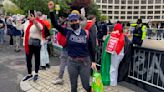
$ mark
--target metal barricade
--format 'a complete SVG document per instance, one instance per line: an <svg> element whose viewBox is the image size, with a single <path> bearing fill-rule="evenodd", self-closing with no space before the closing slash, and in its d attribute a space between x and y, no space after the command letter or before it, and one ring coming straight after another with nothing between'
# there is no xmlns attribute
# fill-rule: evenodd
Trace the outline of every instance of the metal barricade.
<svg viewBox="0 0 164 92"><path fill-rule="evenodd" d="M150 30L148 27L147 32L147 38L149 39L160 40L164 40L164 29L151 28Z"/></svg>
<svg viewBox="0 0 164 92"><path fill-rule="evenodd" d="M163 59L164 61L164 52L160 51L153 50L139 47L134 47L133 58L133 59L130 64L129 68L128 77L134 79L134 80L142 82L147 84L151 86L153 86L162 90L164 90L164 64Z"/></svg>
<svg viewBox="0 0 164 92"><path fill-rule="evenodd" d="M148 28L147 27L147 32L146 37L147 35L146 39L160 40L164 40L164 29L150 28L152 29ZM128 32L130 32L131 37L133 34L134 27L130 27L129 29L127 26ZM126 30L125 28L124 31Z"/></svg>

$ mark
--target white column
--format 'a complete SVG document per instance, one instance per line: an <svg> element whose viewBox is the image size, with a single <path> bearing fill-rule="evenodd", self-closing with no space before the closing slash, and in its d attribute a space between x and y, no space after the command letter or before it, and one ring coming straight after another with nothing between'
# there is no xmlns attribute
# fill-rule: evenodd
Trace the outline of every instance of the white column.
<svg viewBox="0 0 164 92"><path fill-rule="evenodd" d="M115 0L113 0L113 7L112 11L113 15L112 13L113 19L112 21L114 22L115 18L114 20L114 14L115 4Z"/></svg>

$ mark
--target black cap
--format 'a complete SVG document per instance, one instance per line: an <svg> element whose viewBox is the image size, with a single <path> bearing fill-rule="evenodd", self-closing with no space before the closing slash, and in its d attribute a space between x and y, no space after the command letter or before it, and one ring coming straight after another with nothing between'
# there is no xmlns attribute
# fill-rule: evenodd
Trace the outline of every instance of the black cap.
<svg viewBox="0 0 164 92"><path fill-rule="evenodd" d="M142 23L142 19L138 19L137 22L137 24L141 24Z"/></svg>

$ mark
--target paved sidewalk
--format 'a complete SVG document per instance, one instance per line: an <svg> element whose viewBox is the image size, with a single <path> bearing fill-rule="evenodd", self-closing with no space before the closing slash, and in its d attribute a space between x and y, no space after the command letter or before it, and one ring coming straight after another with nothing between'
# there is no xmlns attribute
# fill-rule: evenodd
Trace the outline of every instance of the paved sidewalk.
<svg viewBox="0 0 164 92"><path fill-rule="evenodd" d="M70 86L69 79L67 71L66 72L64 76L64 84L62 85L53 85L51 82L53 79L57 77L58 73L58 71L59 67L57 66L52 66L54 67L50 67L52 68L47 70L41 71L39 73L39 80L38 80L35 82L33 82L33 80L28 81L24 82L21 81L20 84L21 89L26 92L70 92ZM106 90L108 89L106 87L104 92L136 92L125 87L117 85L119 86L116 87L111 87L110 90ZM81 85L80 78L78 84L79 89L78 87L78 92L85 92L82 87Z"/></svg>

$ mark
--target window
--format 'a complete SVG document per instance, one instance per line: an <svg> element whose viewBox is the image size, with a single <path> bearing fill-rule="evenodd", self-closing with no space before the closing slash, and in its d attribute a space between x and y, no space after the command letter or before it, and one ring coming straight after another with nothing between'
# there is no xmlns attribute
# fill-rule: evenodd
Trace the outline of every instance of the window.
<svg viewBox="0 0 164 92"><path fill-rule="evenodd" d="M132 0L128 0L128 4L133 4L133 1Z"/></svg>
<svg viewBox="0 0 164 92"><path fill-rule="evenodd" d="M127 19L132 19L132 16L127 16Z"/></svg>
<svg viewBox="0 0 164 92"><path fill-rule="evenodd" d="M153 16L147 16L147 19L153 19Z"/></svg>
<svg viewBox="0 0 164 92"><path fill-rule="evenodd" d="M141 14L146 14L146 12L145 11L141 11Z"/></svg>
<svg viewBox="0 0 164 92"><path fill-rule="evenodd" d="M119 9L119 6L115 6L115 9Z"/></svg>
<svg viewBox="0 0 164 92"><path fill-rule="evenodd" d="M148 4L153 4L153 1L155 0L148 0Z"/></svg>
<svg viewBox="0 0 164 92"><path fill-rule="evenodd" d="M146 9L146 6L141 6L141 9Z"/></svg>
<svg viewBox="0 0 164 92"><path fill-rule="evenodd" d="M125 16L121 16L121 19L125 19Z"/></svg>
<svg viewBox="0 0 164 92"><path fill-rule="evenodd" d="M148 14L153 14L153 11L148 11Z"/></svg>
<svg viewBox="0 0 164 92"><path fill-rule="evenodd" d="M128 9L132 9L132 6L128 6Z"/></svg>
<svg viewBox="0 0 164 92"><path fill-rule="evenodd" d="M162 16L162 19L164 19L164 16Z"/></svg>
<svg viewBox="0 0 164 92"><path fill-rule="evenodd" d="M104 9L107 9L107 6L106 5L102 5L103 10Z"/></svg>
<svg viewBox="0 0 164 92"><path fill-rule="evenodd" d="M118 14L119 14L119 11L116 11L113 13Z"/></svg>
<svg viewBox="0 0 164 92"><path fill-rule="evenodd" d="M142 0L141 3L142 4L146 4L147 2L146 1L148 0Z"/></svg>
<svg viewBox="0 0 164 92"><path fill-rule="evenodd" d="M109 4L113 4L113 0L108 0L108 2Z"/></svg>
<svg viewBox="0 0 164 92"><path fill-rule="evenodd" d="M160 6L155 6L155 9L160 9L162 7Z"/></svg>
<svg viewBox="0 0 164 92"><path fill-rule="evenodd" d="M114 16L114 19L119 19L119 17L118 16Z"/></svg>
<svg viewBox="0 0 164 92"><path fill-rule="evenodd" d="M112 14L112 11L108 11L108 14Z"/></svg>
<svg viewBox="0 0 164 92"><path fill-rule="evenodd" d="M160 16L154 16L154 19L160 19Z"/></svg>
<svg viewBox="0 0 164 92"><path fill-rule="evenodd" d="M133 19L138 19L138 16L133 16Z"/></svg>
<svg viewBox="0 0 164 92"><path fill-rule="evenodd" d="M148 6L148 9L153 9L153 6Z"/></svg>
<svg viewBox="0 0 164 92"><path fill-rule="evenodd" d="M102 3L107 3L107 0L102 0Z"/></svg>
<svg viewBox="0 0 164 92"><path fill-rule="evenodd" d="M101 0L96 0L97 3L101 3Z"/></svg>
<svg viewBox="0 0 164 92"><path fill-rule="evenodd" d="M138 14L138 11L134 11L133 14Z"/></svg>
<svg viewBox="0 0 164 92"><path fill-rule="evenodd" d="M132 11L128 11L127 14L132 14Z"/></svg>
<svg viewBox="0 0 164 92"><path fill-rule="evenodd" d="M100 8L100 5L98 5L98 8Z"/></svg>
<svg viewBox="0 0 164 92"><path fill-rule="evenodd" d="M134 6L134 9L139 9L139 6Z"/></svg>
<svg viewBox="0 0 164 92"><path fill-rule="evenodd" d="M115 4L119 4L120 0L114 0L115 2Z"/></svg>
<svg viewBox="0 0 164 92"><path fill-rule="evenodd" d="M121 3L122 4L126 4L126 0L122 0Z"/></svg>
<svg viewBox="0 0 164 92"><path fill-rule="evenodd" d="M142 19L146 19L146 17L144 16L139 17Z"/></svg>
<svg viewBox="0 0 164 92"><path fill-rule="evenodd" d="M109 20L110 19L114 18L112 16L108 16Z"/></svg>
<svg viewBox="0 0 164 92"><path fill-rule="evenodd" d="M161 4L161 0L155 0L155 4Z"/></svg>
<svg viewBox="0 0 164 92"><path fill-rule="evenodd" d="M121 9L126 9L126 6L121 6Z"/></svg>
<svg viewBox="0 0 164 92"><path fill-rule="evenodd" d="M121 11L121 14L125 14L125 11Z"/></svg>
<svg viewBox="0 0 164 92"><path fill-rule="evenodd" d="M155 11L155 14L160 14L160 11Z"/></svg>
<svg viewBox="0 0 164 92"><path fill-rule="evenodd" d="M134 0L134 4L139 4L139 0Z"/></svg>
<svg viewBox="0 0 164 92"><path fill-rule="evenodd" d="M106 11L102 11L103 14L106 14Z"/></svg>
<svg viewBox="0 0 164 92"><path fill-rule="evenodd" d="M112 6L108 6L108 9L112 9Z"/></svg>

